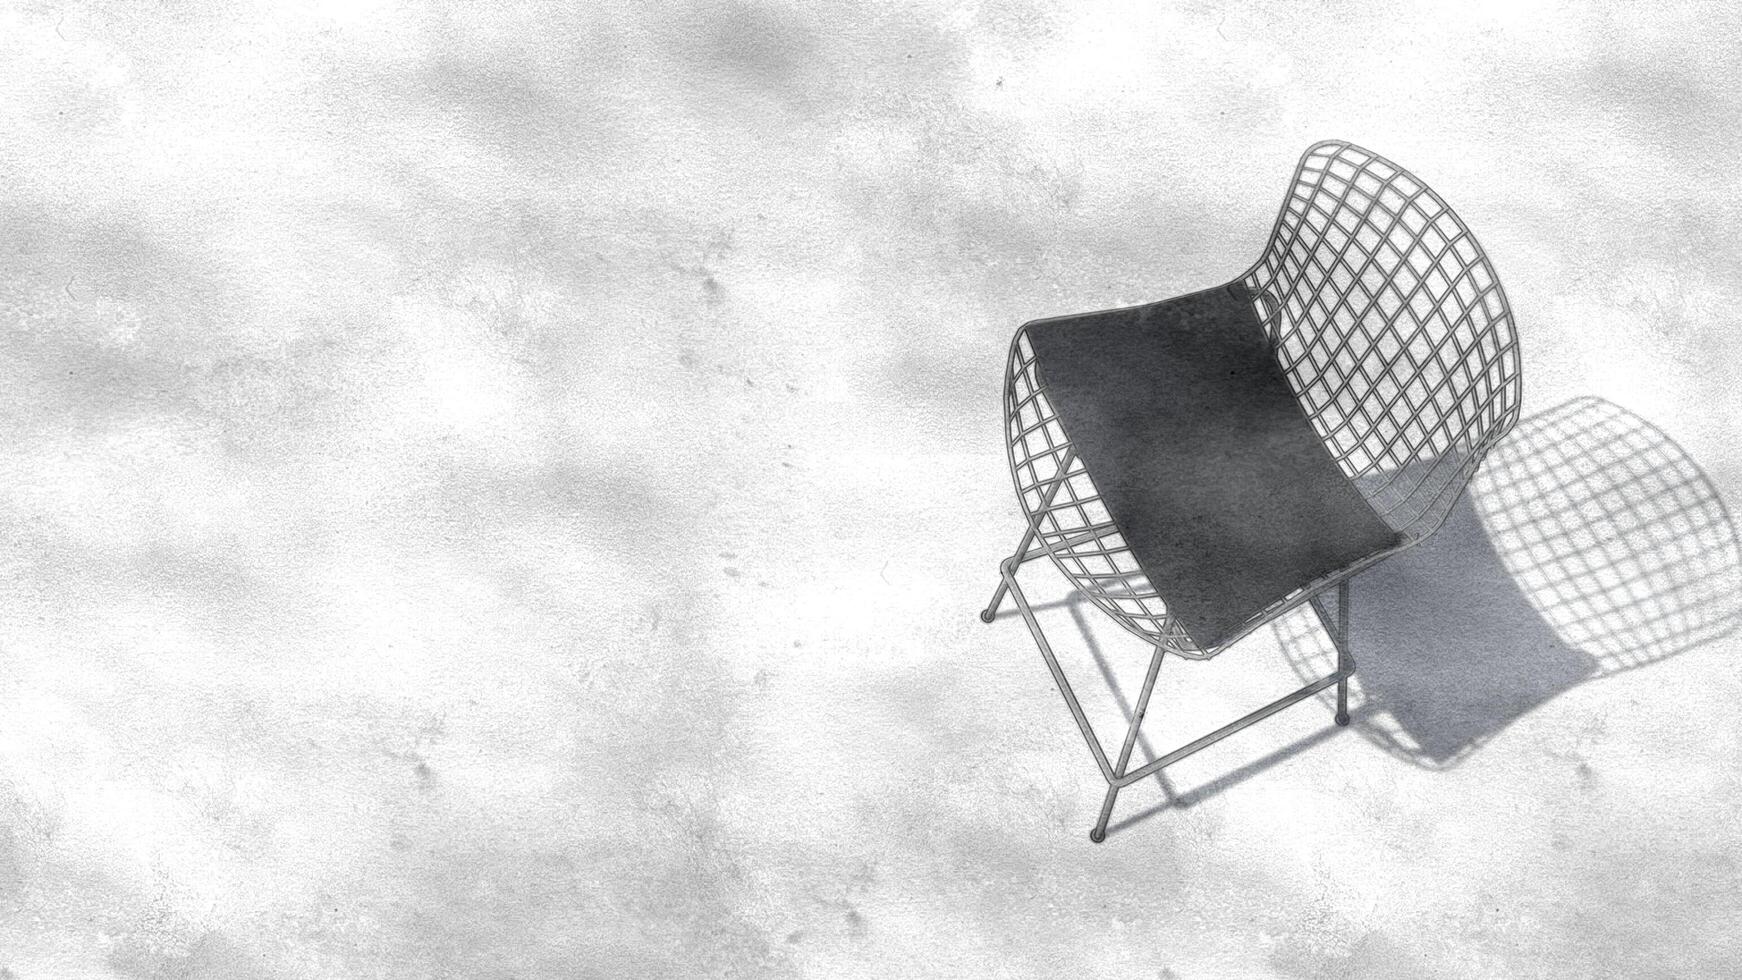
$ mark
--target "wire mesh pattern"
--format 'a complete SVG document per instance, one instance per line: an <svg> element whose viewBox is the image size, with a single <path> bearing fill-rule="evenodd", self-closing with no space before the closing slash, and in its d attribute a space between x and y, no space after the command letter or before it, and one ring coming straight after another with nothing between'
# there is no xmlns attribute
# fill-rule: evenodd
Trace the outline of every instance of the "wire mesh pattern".
<svg viewBox="0 0 1742 980"><path fill-rule="evenodd" d="M1311 146L1296 169L1291 187L1260 260L1236 280L1247 284L1280 364L1302 409L1346 475L1408 546L1437 528L1489 447L1517 420L1521 391L1519 355L1508 304L1495 274L1472 234L1438 196L1396 164L1344 141ZM1381 556L1308 584L1272 604L1216 649L1201 650L1170 615L1104 507L1049 401L1024 327L1012 341L1005 394L1007 438L1015 488L1038 541L1060 570L1101 609L1143 640L1190 659L1213 656L1259 625Z"/></svg>
<svg viewBox="0 0 1742 980"><path fill-rule="evenodd" d="M1601 399L1583 398L1530 418L1519 430L1519 438L1502 444L1476 485L1475 502L1504 565L1543 617L1566 642L1594 655L1604 675L1663 659L1728 633L1742 614L1742 559L1735 530L1719 494L1695 463L1668 437L1641 418Z"/></svg>
<svg viewBox="0 0 1742 980"><path fill-rule="evenodd" d="M1416 541L1438 526L1487 449L1516 422L1521 404L1519 351L1508 305L1498 278L1473 235L1442 199L1398 165L1348 143L1322 143L1307 151L1262 258L1243 278L1255 296L1279 361L1313 426L1344 470L1393 529Z"/></svg>
<svg viewBox="0 0 1742 980"><path fill-rule="evenodd" d="M1025 332L1020 330L1012 346L1006 394L1006 411L1012 469L1019 497L1040 545L1083 594L1130 631L1181 656L1203 657L1184 629L1168 615L1166 605L1141 568L1107 510L1081 459L1077 457L1041 386L1033 351Z"/></svg>
<svg viewBox="0 0 1742 980"><path fill-rule="evenodd" d="M1742 622L1742 546L1722 498L1695 462L1666 435L1643 419L1607 401L1586 396L1523 420L1494 450L1470 489L1474 510L1501 566L1490 573L1508 576L1559 641L1592 659L1594 680L1668 658L1725 635ZM1358 673L1351 681L1350 700L1358 729L1393 754L1427 768L1450 768L1487 740L1475 738L1447 757L1426 751L1395 714L1400 707L1367 690ZM1300 677L1314 677L1336 661L1337 651L1314 618L1303 610L1273 624L1286 658ZM1479 574L1461 554L1437 563L1452 576ZM1414 654L1424 658L1440 656L1429 647Z"/></svg>

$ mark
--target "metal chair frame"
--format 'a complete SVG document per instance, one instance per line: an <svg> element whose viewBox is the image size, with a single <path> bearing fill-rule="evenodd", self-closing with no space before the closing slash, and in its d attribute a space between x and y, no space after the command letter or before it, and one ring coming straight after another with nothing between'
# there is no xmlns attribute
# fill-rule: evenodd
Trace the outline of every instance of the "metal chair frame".
<svg viewBox="0 0 1742 980"><path fill-rule="evenodd" d="M1326 141L1304 152L1261 258L1235 281L1248 287L1276 358L1309 421L1348 479L1399 537L1399 544L1306 584L1254 614L1234 635L1213 649L1201 649L1171 616L1122 537L1048 399L1024 325L1011 343L1005 392L1007 442L1012 476L1028 525L1014 554L1001 563L1001 579L981 619L991 623L1007 592L1013 598L1109 787L1090 840L1102 842L1119 790L1331 686L1338 686L1336 724L1348 725L1347 682L1356 668L1347 643L1349 580L1360 571L1427 538L1443 522L1486 453L1517 422L1522 400L1519 355L1509 304L1486 255L1466 226L1432 190L1397 164L1345 141ZM1302 603L1310 603L1337 649L1336 671L1134 770L1129 761L1165 654L1207 660ZM1116 763L1109 761L1015 578L1022 565L1045 554L1084 595L1123 627L1155 650ZM1334 615L1320 598L1334 586L1339 594Z"/></svg>

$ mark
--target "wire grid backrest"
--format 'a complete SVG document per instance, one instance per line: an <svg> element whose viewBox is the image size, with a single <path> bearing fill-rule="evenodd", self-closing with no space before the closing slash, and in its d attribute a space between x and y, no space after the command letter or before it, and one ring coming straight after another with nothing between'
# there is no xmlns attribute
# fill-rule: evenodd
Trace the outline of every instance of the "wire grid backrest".
<svg viewBox="0 0 1742 980"><path fill-rule="evenodd" d="M1264 254L1243 276L1297 399L1343 470L1393 528L1412 544L1437 528L1488 447L1516 420L1519 400L1518 353L1503 292L1476 241L1440 199L1399 167L1347 143L1320 143L1303 156ZM1173 617L1130 551L1046 397L1025 326L1011 342L1005 394L1007 440L1018 497L1041 546L1081 592L1128 631L1181 656L1205 659L1353 568L1307 585L1272 604L1216 650L1200 650Z"/></svg>
<svg viewBox="0 0 1742 980"><path fill-rule="evenodd" d="M1442 199L1400 166L1359 147L1341 141L1316 144L1303 156L1265 252L1242 279L1254 294L1277 357L1303 409L1339 465L1391 527L1412 541L1422 539L1442 522L1486 451L1516 422L1521 404L1520 358L1510 310L1497 276L1475 237Z"/></svg>

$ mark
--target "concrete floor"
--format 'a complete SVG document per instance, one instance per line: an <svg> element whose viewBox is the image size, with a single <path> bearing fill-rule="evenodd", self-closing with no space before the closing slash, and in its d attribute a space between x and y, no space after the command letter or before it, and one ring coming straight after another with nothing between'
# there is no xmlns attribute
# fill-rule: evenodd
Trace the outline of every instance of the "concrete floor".
<svg viewBox="0 0 1742 980"><path fill-rule="evenodd" d="M1514 1L1435 15L1400 5L755 5L517 5L454 9L358 0L289 12L254 4L25 3L0 8L0 332L0 977L618 977L622 976L1719 977L1742 971L1742 732L1734 529L1712 501L1742 502L1739 135L1738 12L1732 4L1594 12ZM1453 203L1486 245L1517 309L1533 435L1492 466L1442 538L1355 585L1358 724L1337 731L1324 704L1306 703L1126 792L1106 845L1086 840L1103 786L1019 620L975 618L1021 528L999 439L1004 344L1022 320L1158 299L1224 280L1257 253L1299 152L1329 136L1354 140L1411 167ZM1320 635L1293 619L1209 663L1165 662L1147 744L1159 752L1291 688L1324 652ZM1038 565L1022 573L1109 741L1147 657ZM1606 432L1544 487L1519 475L1589 432ZM1677 476L1676 508L1622 478L1636 458ZM1519 522L1566 524L1566 546L1533 551ZM1583 581L1566 605L1548 573Z"/></svg>

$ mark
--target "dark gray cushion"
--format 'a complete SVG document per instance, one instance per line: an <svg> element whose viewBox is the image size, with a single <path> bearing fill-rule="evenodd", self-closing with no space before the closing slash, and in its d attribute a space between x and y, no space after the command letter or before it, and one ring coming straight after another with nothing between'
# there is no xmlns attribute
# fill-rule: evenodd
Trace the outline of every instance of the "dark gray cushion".
<svg viewBox="0 0 1742 980"><path fill-rule="evenodd" d="M1206 650L1220 646L1266 606L1314 580L1397 544L1399 539L1345 477L1309 423L1275 359L1245 286L1236 283L1141 307L1039 321L1026 325L1042 386L1135 558L1181 625Z"/></svg>

